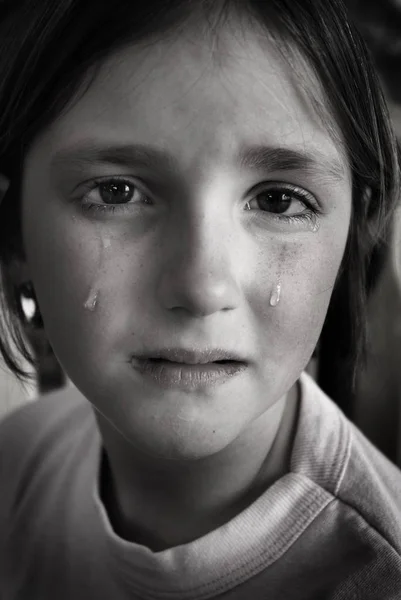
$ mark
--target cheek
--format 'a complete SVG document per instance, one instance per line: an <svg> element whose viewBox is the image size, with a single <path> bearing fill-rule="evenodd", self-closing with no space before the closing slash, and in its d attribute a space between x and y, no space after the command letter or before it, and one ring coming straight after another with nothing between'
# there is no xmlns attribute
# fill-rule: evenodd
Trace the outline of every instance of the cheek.
<svg viewBox="0 0 401 600"><path fill-rule="evenodd" d="M342 244L337 247L328 247L324 239L288 242L278 245L276 252L275 269L264 276L265 267L259 261L257 281L266 283L255 287L253 291L253 311L259 332L263 332L261 353L271 358L274 354L274 364L279 368L284 362L287 368L291 359L302 370L308 361L320 335L343 254L344 248ZM280 300L276 307L270 306L270 298L275 292L277 283L281 283Z"/></svg>
<svg viewBox="0 0 401 600"><path fill-rule="evenodd" d="M85 357L92 356L95 363L101 360L100 353L108 352L110 343L115 337L115 332L122 328L121 323L127 320L127 310L135 310L136 295L139 285L127 277L127 271L137 273L143 278L147 269L143 269L144 257L139 247L137 253L127 253L123 238L111 236L105 227L97 227L77 217L68 216L61 211L53 210L47 212L46 218L42 218L27 206L24 215L24 238L31 273L44 321L47 334L56 354L67 368L71 360L85 362Z"/></svg>
<svg viewBox="0 0 401 600"><path fill-rule="evenodd" d="M91 282L97 274L99 249L95 236L88 239L83 236L79 238L74 231L74 223L63 222L55 215L51 218L41 220L27 214L24 239L31 273L48 337L58 358L64 363L64 356L73 356L73 347L77 345L78 339L80 348L84 345L88 331L88 321L84 307L84 303L89 294Z"/></svg>

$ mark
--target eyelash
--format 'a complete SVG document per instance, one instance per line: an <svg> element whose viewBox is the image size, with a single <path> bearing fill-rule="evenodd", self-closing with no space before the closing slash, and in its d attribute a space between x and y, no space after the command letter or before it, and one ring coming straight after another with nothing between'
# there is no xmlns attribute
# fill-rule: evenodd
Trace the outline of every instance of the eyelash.
<svg viewBox="0 0 401 600"><path fill-rule="evenodd" d="M276 213L270 213L267 211L254 211L259 213L270 220L272 219L280 223L299 224L305 224L305 221L314 226L316 222L316 218L322 214L322 211L314 197L311 193L297 186L290 184L270 182L259 188L258 193L254 194L253 198L257 198L257 196L265 192L272 191L287 193L294 199L302 203L306 208L305 212L292 215L288 215Z"/></svg>
<svg viewBox="0 0 401 600"><path fill-rule="evenodd" d="M297 224L308 222L313 223L317 216L321 214L322 212L312 194L302 188L289 184L268 182L264 187L259 187L259 192L253 195L252 199L256 198L264 192L271 190L287 193L297 200L304 204L307 210L305 212L293 215L288 215L276 213L270 213L261 209L251 211L261 215L266 218L275 220L282 223ZM85 195L77 200L83 212L104 213L114 214L117 212L121 213L130 211L131 203L121 204L104 204L89 202L84 202L87 195L101 184L115 182L124 183L139 190L142 195L146 198L146 194L140 190L138 185L127 178L115 176L113 178L94 180L88 185ZM252 216L257 217L257 215Z"/></svg>
<svg viewBox="0 0 401 600"><path fill-rule="evenodd" d="M140 193L146 198L146 194L140 190L138 184L124 177L115 176L112 177L94 180L88 184L84 195L76 199L80 207L83 212L105 213L109 213L113 214L120 211L120 213L131 210L127 207L131 206L129 203L125 204L102 204L84 201L90 192L102 184L115 182L124 183L140 191Z"/></svg>

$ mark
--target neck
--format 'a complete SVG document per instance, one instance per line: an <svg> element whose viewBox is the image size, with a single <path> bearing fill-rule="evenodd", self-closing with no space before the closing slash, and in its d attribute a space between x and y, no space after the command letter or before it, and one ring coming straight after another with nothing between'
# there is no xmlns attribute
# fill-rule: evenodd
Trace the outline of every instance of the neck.
<svg viewBox="0 0 401 600"><path fill-rule="evenodd" d="M288 471L297 404L297 389L295 385L290 392L250 426L242 436L221 452L211 457L194 461L156 461L138 454L101 416L97 415L98 424L103 440L105 450L102 471L102 498L116 533L126 539L146 546L154 551L158 551L193 541L232 519L249 505L271 485Z"/></svg>

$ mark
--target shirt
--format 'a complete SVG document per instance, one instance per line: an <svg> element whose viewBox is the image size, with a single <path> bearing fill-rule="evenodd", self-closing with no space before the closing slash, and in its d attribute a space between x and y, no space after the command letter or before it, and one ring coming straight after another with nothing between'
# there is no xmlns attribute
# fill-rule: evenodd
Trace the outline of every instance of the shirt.
<svg viewBox="0 0 401 600"><path fill-rule="evenodd" d="M73 387L46 396L17 410L0 424L0 600L7 600L111 600L205 600L211 598L222 600L396 600L401 598L401 472L380 453L348 420L307 374L300 377L300 403L291 457L290 471L265 490L259 498L229 522L193 542L158 552L123 539L114 532L99 494L99 472L102 444L91 405Z"/></svg>

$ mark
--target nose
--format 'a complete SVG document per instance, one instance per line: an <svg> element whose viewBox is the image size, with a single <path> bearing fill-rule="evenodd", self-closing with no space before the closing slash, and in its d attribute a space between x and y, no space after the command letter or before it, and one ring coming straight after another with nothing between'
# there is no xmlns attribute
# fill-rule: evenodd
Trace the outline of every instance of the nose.
<svg viewBox="0 0 401 600"><path fill-rule="evenodd" d="M204 215L197 217L180 219L179 227L169 236L169 242L166 246L166 255L161 271L159 283L159 298L164 308L178 312L183 312L194 317L205 317L221 311L229 311L238 307L240 298L240 288L236 277L235 258L236 247L234 236L227 231L227 223L219 222L212 215L208 217Z"/></svg>

